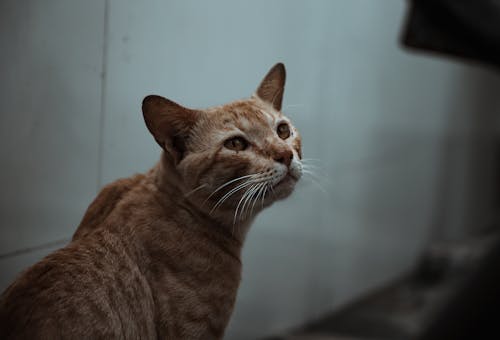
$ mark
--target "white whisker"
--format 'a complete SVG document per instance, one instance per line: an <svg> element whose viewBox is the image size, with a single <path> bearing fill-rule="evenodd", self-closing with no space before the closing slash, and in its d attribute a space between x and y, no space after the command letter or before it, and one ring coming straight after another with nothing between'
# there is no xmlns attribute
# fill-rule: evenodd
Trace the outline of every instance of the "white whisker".
<svg viewBox="0 0 500 340"><path fill-rule="evenodd" d="M252 175L247 175L236 178L224 183L211 193L205 200L202 205L203 205L216 193L220 190L228 185L242 179L249 178L256 176L256 174L250 174Z"/></svg>
<svg viewBox="0 0 500 340"><path fill-rule="evenodd" d="M325 182L329 183L329 178L322 167L316 163L310 163L306 161L306 163L302 163L302 172L319 188L323 193L327 193L321 184L321 183L327 181ZM318 162L322 161L318 159L309 159L310 161L314 160Z"/></svg>
<svg viewBox="0 0 500 340"><path fill-rule="evenodd" d="M220 199L217 202L213 207L210 212L210 215L214 211L222 204L231 196L238 191L254 183L253 181L248 180L232 189L227 193Z"/></svg>
<svg viewBox="0 0 500 340"><path fill-rule="evenodd" d="M184 194L184 197L188 197L197 191L207 186L206 182L205 184L203 184L195 188L188 192L189 193Z"/></svg>
<svg viewBox="0 0 500 340"><path fill-rule="evenodd" d="M262 182L257 185L256 186L252 193L248 202L245 202L244 207L242 208L243 212L246 207L246 211L244 214L243 218L246 218L253 215L253 206L251 210L250 208L253 200L254 204L253 205L255 205L255 201L258 196L259 195L261 190L266 184L266 182Z"/></svg>
<svg viewBox="0 0 500 340"><path fill-rule="evenodd" d="M322 163L322 160L321 159L313 158L302 158L301 161L306 163L309 162L317 162Z"/></svg>
<svg viewBox="0 0 500 340"><path fill-rule="evenodd" d="M253 186L249 188L248 188L242 196L239 201L235 210L233 221L233 228L234 230L234 225L236 224L239 208L244 199L246 198L249 192L253 187Z"/></svg>
<svg viewBox="0 0 500 340"><path fill-rule="evenodd" d="M301 104L289 104L285 106L284 110L288 109L289 108L298 107L302 107L305 105Z"/></svg>
<svg viewBox="0 0 500 340"><path fill-rule="evenodd" d="M259 190L253 201L252 207L251 209L251 213L249 214L253 215L253 212L255 205L260 198L260 197L264 191L267 186L268 186L268 182L264 182L259 189Z"/></svg>
<svg viewBox="0 0 500 340"><path fill-rule="evenodd" d="M327 179L328 177L325 173L321 171L321 169L306 168L302 168L302 173L306 173L316 178L317 179Z"/></svg>
<svg viewBox="0 0 500 340"><path fill-rule="evenodd" d="M249 192L244 202L243 203L240 214L240 221L246 218L245 210L247 206L247 205L251 200L253 197L253 196L261 185L261 183L257 183L256 185L252 186L249 190Z"/></svg>
<svg viewBox="0 0 500 340"><path fill-rule="evenodd" d="M317 169L321 170L322 168L321 166L314 164L302 164L302 168Z"/></svg>
<svg viewBox="0 0 500 340"><path fill-rule="evenodd" d="M308 176L305 177L308 178L320 191L326 195L328 195L328 193L323 187L320 182L319 178L313 173L306 170L303 170L303 173Z"/></svg>
<svg viewBox="0 0 500 340"><path fill-rule="evenodd" d="M267 189L267 185L265 188L264 186L264 190L262 196L261 203L261 207L263 210L264 203L265 193L266 195ZM271 186L270 186L271 188L273 187Z"/></svg>

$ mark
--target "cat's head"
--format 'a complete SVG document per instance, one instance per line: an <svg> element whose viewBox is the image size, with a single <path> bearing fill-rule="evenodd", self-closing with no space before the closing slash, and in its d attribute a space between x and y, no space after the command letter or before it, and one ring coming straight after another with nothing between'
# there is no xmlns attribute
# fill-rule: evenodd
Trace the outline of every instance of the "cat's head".
<svg viewBox="0 0 500 340"><path fill-rule="evenodd" d="M264 207L289 195L302 174L301 153L301 139L297 130L281 111L285 80L285 69L283 64L279 63L270 70L261 83L252 97L227 104L222 106L199 110L188 109L162 97L153 95L145 98L142 107L146 125L158 143L164 150L164 159L174 173L166 174L171 177L170 185L176 185L184 196L203 211L218 217L231 218L235 224L247 220Z"/></svg>

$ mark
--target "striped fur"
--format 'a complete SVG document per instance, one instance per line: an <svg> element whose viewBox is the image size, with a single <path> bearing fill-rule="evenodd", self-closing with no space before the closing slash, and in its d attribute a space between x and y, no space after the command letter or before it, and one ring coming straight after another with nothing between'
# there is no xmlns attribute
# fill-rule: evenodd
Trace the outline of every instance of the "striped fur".
<svg viewBox="0 0 500 340"><path fill-rule="evenodd" d="M70 243L23 272L0 297L0 339L222 339L234 305L241 274L241 247L254 216L265 207L290 194L301 173L301 144L298 132L280 111L285 77L284 67L279 63L266 76L253 97L228 104L203 110L190 110L159 96L149 96L144 100L143 109L146 125L163 149L161 160L147 173L119 180L104 187L85 214ZM224 142L236 135L248 140L248 149L236 151L224 147ZM276 126L281 123L290 124L291 136L285 141L276 135Z"/></svg>

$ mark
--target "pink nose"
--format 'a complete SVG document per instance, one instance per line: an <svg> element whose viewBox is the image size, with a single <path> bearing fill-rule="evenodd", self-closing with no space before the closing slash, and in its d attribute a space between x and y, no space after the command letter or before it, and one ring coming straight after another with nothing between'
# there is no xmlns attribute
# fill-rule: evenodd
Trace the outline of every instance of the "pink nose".
<svg viewBox="0 0 500 340"><path fill-rule="evenodd" d="M274 157L274 160L280 163L284 164L288 167L289 167L293 158L293 153L291 150L287 149L288 150L283 150L276 153Z"/></svg>

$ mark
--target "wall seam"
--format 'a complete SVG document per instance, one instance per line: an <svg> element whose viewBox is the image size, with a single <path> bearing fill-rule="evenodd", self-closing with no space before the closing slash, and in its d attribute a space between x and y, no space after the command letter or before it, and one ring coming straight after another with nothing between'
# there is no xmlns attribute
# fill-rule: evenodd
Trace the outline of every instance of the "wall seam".
<svg viewBox="0 0 500 340"><path fill-rule="evenodd" d="M2 260L30 253L48 248L50 248L67 244L71 239L69 238L62 238L64 239L60 239L44 243L30 247L28 247L11 251L6 253L0 254L0 260Z"/></svg>
<svg viewBox="0 0 500 340"><path fill-rule="evenodd" d="M104 132L106 104L107 90L107 76L108 74L107 69L108 49L109 27L109 14L110 0L105 0L104 13L104 23L103 30L101 72L101 87L100 110L98 137L98 150L97 173L96 192L99 192L103 181L103 176Z"/></svg>

